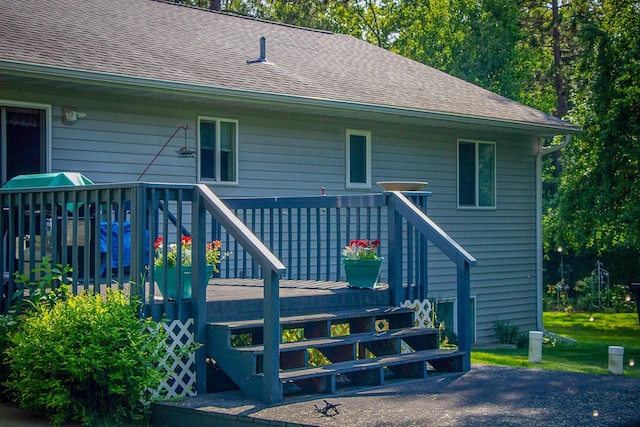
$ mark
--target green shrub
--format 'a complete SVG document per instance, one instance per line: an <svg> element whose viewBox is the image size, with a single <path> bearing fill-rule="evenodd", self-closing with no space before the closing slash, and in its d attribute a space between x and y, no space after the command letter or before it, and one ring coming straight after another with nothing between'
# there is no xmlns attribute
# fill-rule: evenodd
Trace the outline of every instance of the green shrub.
<svg viewBox="0 0 640 427"><path fill-rule="evenodd" d="M591 312L625 313L636 311L635 302L628 285L620 284L612 285L603 289L599 292L595 289L596 286L590 276L576 282L575 290L577 297L577 308L582 311Z"/></svg>
<svg viewBox="0 0 640 427"><path fill-rule="evenodd" d="M17 328L18 323L14 311L13 311L6 315L0 314L0 401L8 401L9 397L6 392L2 384L8 380L9 369L5 365L7 357L6 352L11 346L10 336Z"/></svg>
<svg viewBox="0 0 640 427"><path fill-rule="evenodd" d="M44 257L41 266L32 270L38 278L35 282L31 282L28 274L15 273L15 284L26 291L24 295L17 293L13 297L14 302L13 307L18 314L38 307L44 305L48 307L52 307L59 301L64 301L69 294L72 281L72 267L68 265L54 264L50 258Z"/></svg>
<svg viewBox="0 0 640 427"><path fill-rule="evenodd" d="M7 350L13 345L10 337L17 329L20 321L24 318L23 314L36 310L41 306L52 307L56 302L65 300L69 294L72 268L68 265L54 264L50 258L44 257L40 267L33 269L32 272L39 277L37 281L31 282L28 274L13 273L18 290L12 297L12 306L7 315L0 315L0 368L0 401L12 400L10 394L4 386L9 377L9 367L5 365L7 358Z"/></svg>
<svg viewBox="0 0 640 427"><path fill-rule="evenodd" d="M122 292L108 290L106 298L96 295L68 296L66 300L53 305L41 304L27 314L12 337L12 344L7 352L7 363L10 373L6 385L15 395L20 406L44 415L57 425L70 420L80 420L85 424L108 420L116 424L144 420L147 416L151 390L155 390L166 373L158 366L166 348L166 333L151 320L139 320L138 305L130 301Z"/></svg>
<svg viewBox="0 0 640 427"><path fill-rule="evenodd" d="M525 347L528 339L526 334L521 334L518 329L518 327L514 325L512 326L509 321L504 321L496 320L493 327L494 332L496 337L500 343L505 344L515 344L519 348Z"/></svg>

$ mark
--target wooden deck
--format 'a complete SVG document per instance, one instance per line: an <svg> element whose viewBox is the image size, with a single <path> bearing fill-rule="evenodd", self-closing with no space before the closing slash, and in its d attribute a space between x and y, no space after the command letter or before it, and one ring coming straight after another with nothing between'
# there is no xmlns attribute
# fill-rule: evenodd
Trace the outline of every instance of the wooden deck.
<svg viewBox="0 0 640 427"><path fill-rule="evenodd" d="M320 313L328 311L355 309L367 307L390 305L390 294L388 285L382 284L375 289L366 289L350 288L346 282L305 281L291 280L280 280L280 291L281 316L292 316L304 314ZM263 282L259 279L216 279L211 280L207 289L207 303L208 321L213 322L237 320L258 319L262 318L263 308Z"/></svg>

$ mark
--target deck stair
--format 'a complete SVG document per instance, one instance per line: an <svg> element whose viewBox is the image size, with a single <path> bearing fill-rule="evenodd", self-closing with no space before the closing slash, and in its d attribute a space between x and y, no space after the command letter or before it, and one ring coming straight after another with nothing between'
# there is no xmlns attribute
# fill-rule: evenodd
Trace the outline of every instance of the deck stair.
<svg viewBox="0 0 640 427"><path fill-rule="evenodd" d="M438 349L438 330L414 327L414 311L408 308L390 307L377 307L324 314L314 314L281 318L280 323L284 339L280 346L280 383L283 396L314 393L331 394L342 388L362 386L380 386L389 381L405 378L425 378L430 371L462 371L462 351ZM223 371L247 394L258 397L261 389L263 351L263 325L261 320L209 323L208 328L208 345L207 352Z"/></svg>

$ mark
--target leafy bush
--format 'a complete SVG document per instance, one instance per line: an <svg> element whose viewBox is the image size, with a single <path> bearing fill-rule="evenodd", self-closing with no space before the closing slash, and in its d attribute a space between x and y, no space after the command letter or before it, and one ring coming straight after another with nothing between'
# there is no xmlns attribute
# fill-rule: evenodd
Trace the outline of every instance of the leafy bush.
<svg viewBox="0 0 640 427"><path fill-rule="evenodd" d="M519 348L525 347L528 339L526 334L519 333L518 327L514 325L512 326L509 321L504 321L496 320L493 327L494 332L496 337L500 343L505 344L515 344Z"/></svg>
<svg viewBox="0 0 640 427"><path fill-rule="evenodd" d="M636 311L635 302L628 285L618 284L603 289L599 292L596 290L591 277L587 277L577 282L575 288L577 299L576 304L579 310L587 312L601 312L624 313Z"/></svg>
<svg viewBox="0 0 640 427"><path fill-rule="evenodd" d="M53 423L58 425L71 419L80 420L86 424L108 420L116 423L138 421L148 416L148 404L151 394L166 374L158 365L166 348L166 333L151 320L139 320L138 305L128 300L122 292L109 290L105 298L95 295L68 296L66 300L53 305L36 304L36 309L28 313L11 339L12 344L7 351L7 364L9 372L8 388L14 392L21 407L33 410L50 418Z"/></svg>
<svg viewBox="0 0 640 427"><path fill-rule="evenodd" d="M15 273L15 282L20 290L11 296L12 300L12 306L7 315L0 315L0 367L4 367L0 371L0 400L10 400L11 397L4 386L9 377L9 368L4 366L7 359L7 350L13 345L10 336L17 330L20 320L25 316L20 316L36 309L41 306L52 307L56 302L65 300L68 295L70 288L72 267L53 264L50 258L44 257L42 261L41 266L32 270L39 278L36 282L30 282L28 274Z"/></svg>
<svg viewBox="0 0 640 427"><path fill-rule="evenodd" d="M15 283L26 291L24 295L14 295L14 307L19 315L24 311L44 305L51 307L59 301L64 301L69 294L72 281L71 274L73 270L71 266L59 264L53 264L50 258L44 257L41 266L32 270L39 278L36 282L32 282L28 279L30 275L15 273Z"/></svg>
<svg viewBox="0 0 640 427"><path fill-rule="evenodd" d="M4 366L7 358L6 352L11 346L10 336L17 328L17 321L14 310L6 315L0 315L0 401L5 401L9 399L2 385L8 378L9 369Z"/></svg>

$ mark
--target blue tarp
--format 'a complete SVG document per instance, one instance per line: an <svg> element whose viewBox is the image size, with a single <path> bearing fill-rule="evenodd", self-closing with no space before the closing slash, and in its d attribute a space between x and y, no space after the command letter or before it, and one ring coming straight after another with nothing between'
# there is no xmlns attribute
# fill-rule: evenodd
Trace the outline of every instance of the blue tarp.
<svg viewBox="0 0 640 427"><path fill-rule="evenodd" d="M118 268L118 258L120 249L118 244L120 228L118 222L111 222L111 231L108 233L108 224L105 222L100 222L100 252L105 255L103 263L101 267L101 273L105 273L107 260L106 261L107 243L111 239L111 256L110 265L112 269ZM123 222L122 227L123 237L122 235L123 246L122 251L123 267L130 267L131 249L131 222ZM145 230L145 260L149 258L148 235L148 231Z"/></svg>

